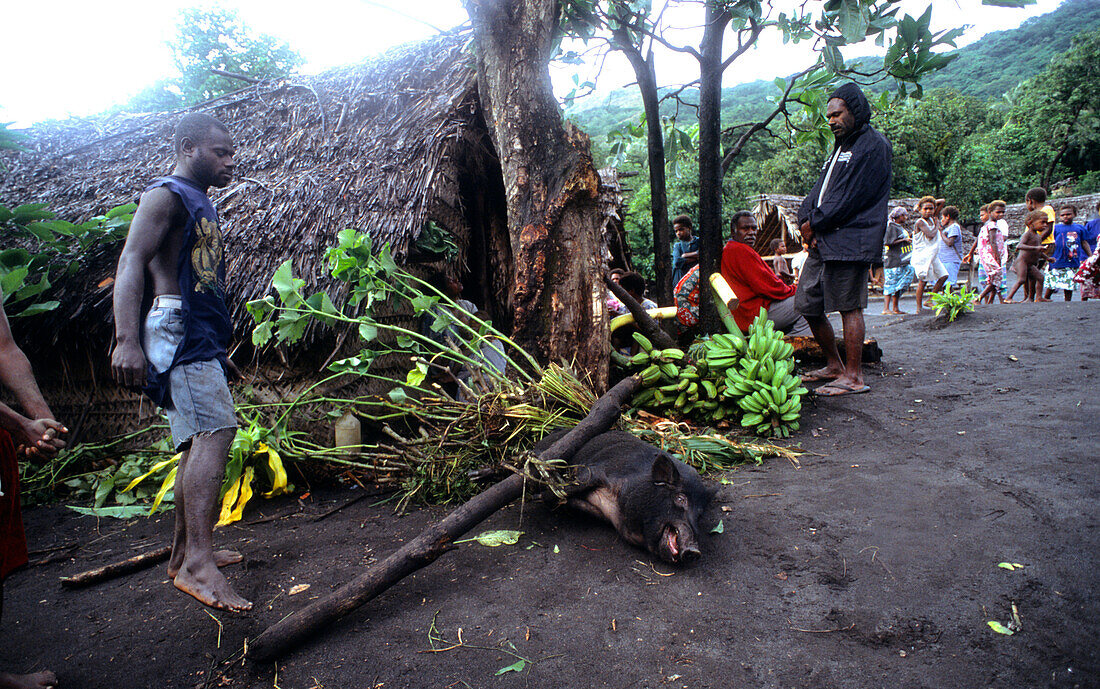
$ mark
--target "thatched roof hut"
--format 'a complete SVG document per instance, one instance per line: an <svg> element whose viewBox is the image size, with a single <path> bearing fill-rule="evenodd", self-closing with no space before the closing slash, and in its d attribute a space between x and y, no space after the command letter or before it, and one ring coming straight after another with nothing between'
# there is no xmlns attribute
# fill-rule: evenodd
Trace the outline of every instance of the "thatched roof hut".
<svg viewBox="0 0 1100 689"><path fill-rule="evenodd" d="M248 352L251 321L244 304L268 294L271 274L289 257L297 276L306 279L306 291L326 290L337 304L344 303L344 285L328 276L322 257L341 229L353 227L369 233L377 246L388 242L399 262L427 264L462 276L466 297L486 310L501 329L508 329L512 266L502 173L480 110L474 64L465 50L467 35L450 32L424 42L397 47L374 59L314 76L255 84L198 106L226 123L237 145L237 177L225 190L210 190L225 232L228 286L237 339ZM32 130L27 152L1 154L8 171L0 182L0 205L44 202L62 218L79 221L136 198L150 179L172 170L171 134L178 114L121 115L45 124ZM37 357L40 376L44 371L56 414L67 419L90 413L106 435L135 425L108 417L133 415L138 398L103 384L112 332L111 280L121 245L113 245L85 257L83 271L54 290L61 307L26 324L19 339ZM284 369L300 368L316 379L319 365L332 354L335 334L313 331L309 347L290 352L278 350ZM416 241L429 221L453 235L459 248L457 259L445 264L416 250ZM614 214L605 231L622 235ZM118 410L104 410L98 401L117 403ZM614 206L613 190L604 205Z"/></svg>

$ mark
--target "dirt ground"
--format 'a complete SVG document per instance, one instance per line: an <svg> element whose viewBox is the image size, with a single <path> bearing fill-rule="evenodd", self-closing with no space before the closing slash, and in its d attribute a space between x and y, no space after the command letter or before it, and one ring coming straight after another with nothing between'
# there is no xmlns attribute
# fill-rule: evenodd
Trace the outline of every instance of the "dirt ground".
<svg viewBox="0 0 1100 689"><path fill-rule="evenodd" d="M586 517L537 505L514 506L493 516L482 528L519 528L525 532L517 545L489 548L469 542L390 590L277 664L255 665L240 661L245 639L339 585L446 512L421 508L404 517L364 499L318 522L314 518L358 495L355 491L314 492L310 499L265 501L217 539L244 552L247 562L227 570L237 589L257 604L250 615L211 612L172 588L161 566L77 592L60 589L58 578L167 542L171 517L123 522L82 517L62 507L35 508L26 514L33 559L54 559L14 574L5 585L0 667L12 670L54 669L65 687L279 687L285 689L364 687L810 687L1100 687L1100 534L1098 530L1098 304L1080 302L988 307L942 328L930 316L882 317L875 302L868 309L868 331L885 351L882 364L868 367L870 394L823 400L809 407L796 441L809 451L797 466L783 459L728 473L704 525L724 529L706 539L700 564L676 571L619 540L613 530ZM993 633L987 621L1010 622L1015 604L1023 627L1012 637ZM997 567L1002 560L1025 565L1016 572ZM523 658L522 672L497 672Z"/></svg>

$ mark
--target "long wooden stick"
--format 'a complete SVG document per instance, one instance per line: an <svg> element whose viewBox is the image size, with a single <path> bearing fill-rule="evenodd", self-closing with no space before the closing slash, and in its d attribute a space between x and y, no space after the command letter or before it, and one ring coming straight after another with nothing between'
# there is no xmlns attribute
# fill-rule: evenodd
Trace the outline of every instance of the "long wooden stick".
<svg viewBox="0 0 1100 689"><path fill-rule="evenodd" d="M677 346L675 342L670 335L662 330L656 320L652 318L644 308L619 284L610 279L610 275L604 274L603 279L608 288L627 308L634 318L635 324L639 332L651 340L658 349L664 349Z"/></svg>
<svg viewBox="0 0 1100 689"><path fill-rule="evenodd" d="M171 546L166 546L145 552L127 559L90 570L68 577L61 578L61 585L66 588L80 588L144 569L168 559L171 553Z"/></svg>
<svg viewBox="0 0 1100 689"><path fill-rule="evenodd" d="M338 589L272 625L247 645L247 657L255 661L272 660L316 634L323 628L355 610L408 575L426 566L453 547L453 541L492 514L521 496L524 485L524 476L516 474L491 487L458 508L440 522L430 526L398 550ZM642 385L639 376L630 376L617 384L596 401L588 415L568 433L541 453L539 457L569 460L588 440L605 431L619 418L621 408Z"/></svg>

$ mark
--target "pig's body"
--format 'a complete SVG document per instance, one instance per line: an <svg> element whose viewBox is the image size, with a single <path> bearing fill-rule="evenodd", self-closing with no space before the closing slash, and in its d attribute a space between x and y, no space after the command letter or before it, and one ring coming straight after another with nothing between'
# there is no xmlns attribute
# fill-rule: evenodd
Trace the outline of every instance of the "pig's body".
<svg viewBox="0 0 1100 689"><path fill-rule="evenodd" d="M657 448L621 431L608 431L592 439L579 450L571 462L577 466L577 488L568 501L571 506L610 522L623 538L631 543L645 548L665 561L677 564L693 561L700 556L698 521L714 494L705 485L695 469ZM543 440L535 450L544 449L566 431L559 431Z"/></svg>

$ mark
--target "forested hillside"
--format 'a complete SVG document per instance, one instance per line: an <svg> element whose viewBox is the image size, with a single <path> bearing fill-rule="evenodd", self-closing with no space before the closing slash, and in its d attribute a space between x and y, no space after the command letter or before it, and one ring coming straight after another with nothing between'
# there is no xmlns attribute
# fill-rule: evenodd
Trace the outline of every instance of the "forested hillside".
<svg viewBox="0 0 1100 689"><path fill-rule="evenodd" d="M893 143L893 196L914 197L932 193L961 208L965 219L975 218L980 205L996 198L1019 203L1028 187L1045 186L1055 197L1100 190L1100 1L1067 0L1055 11L1030 20L1014 30L991 33L977 43L957 51L959 57L941 71L923 79L923 98L873 98L873 124ZM652 257L650 203L642 109L635 87L619 90L599 104L588 100L569 114L592 138L597 163L615 163L623 172L635 172L626 223L637 266L646 274ZM750 141L722 178L725 215L750 205L750 198L761 193L804 194L813 183L831 138L793 137L780 119ZM674 125L666 121L666 150L672 142L667 182L669 215L696 213L698 200L698 160L693 150L696 113L688 104L698 95L687 91L661 104L663 117L677 116ZM767 99L778 92L774 83L758 81L723 90L722 123L724 128L763 118L773 105ZM733 137L723 140L723 147L734 145Z"/></svg>
<svg viewBox="0 0 1100 689"><path fill-rule="evenodd" d="M1022 81L1042 71L1054 57L1069 49L1073 36L1079 33L1100 28L1100 0L1066 0L1055 11L1028 20L1015 29L988 33L979 41L951 53L959 56L945 68L922 80L924 89L947 88L981 100L1000 99ZM627 87L602 96L596 96L577 102L576 106L567 111L567 115L595 139L604 139L608 132L629 122L636 122L643 108L636 88ZM767 96L774 95L775 87L771 81L759 80L723 89L723 122L736 122L761 115L768 110ZM677 112L678 103L665 101L662 105L662 114L669 117ZM695 117L692 110L679 106L682 119ZM683 100L691 102L695 100L694 92L686 91ZM868 63L881 63L876 59L867 59Z"/></svg>

